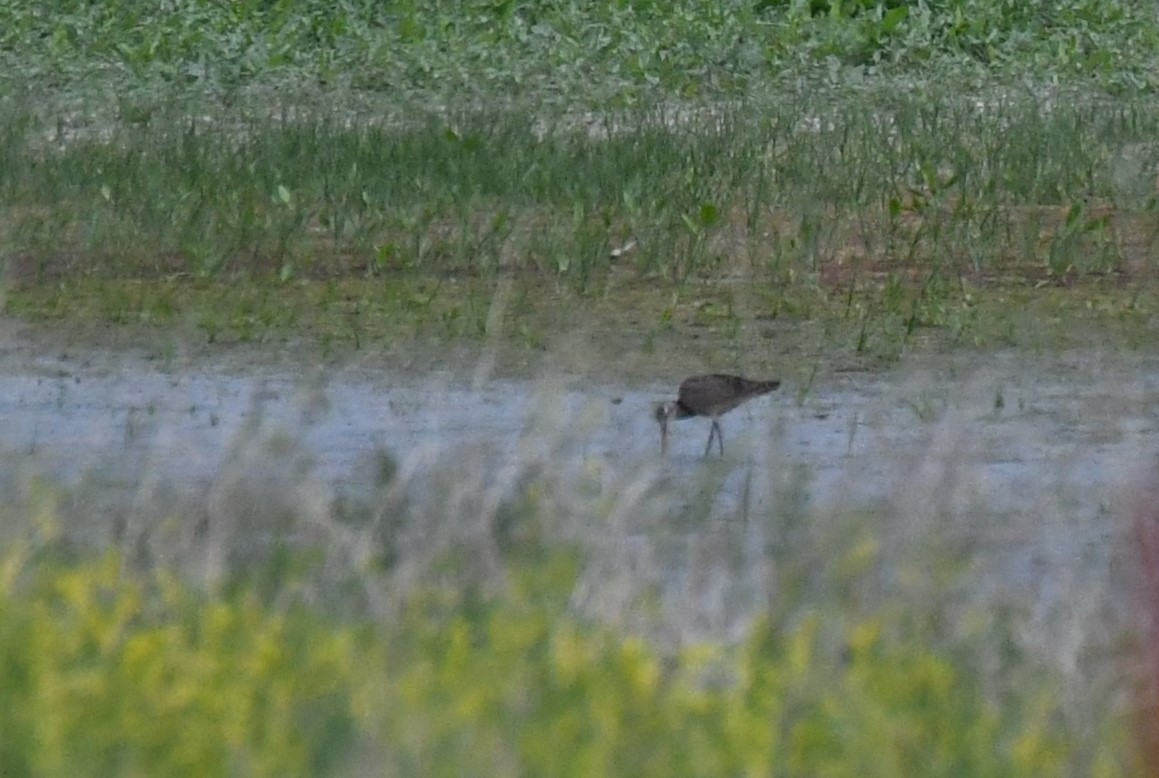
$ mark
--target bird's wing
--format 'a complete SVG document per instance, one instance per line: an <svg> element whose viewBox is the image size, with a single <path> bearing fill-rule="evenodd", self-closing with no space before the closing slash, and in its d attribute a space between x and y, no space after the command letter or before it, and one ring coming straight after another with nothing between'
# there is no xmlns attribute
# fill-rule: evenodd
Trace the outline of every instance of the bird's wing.
<svg viewBox="0 0 1159 778"><path fill-rule="evenodd" d="M705 374L686 379L679 388L679 402L694 413L705 415L718 415L734 408L753 397L774 390L780 383L775 381L754 381L732 374Z"/></svg>
<svg viewBox="0 0 1159 778"><path fill-rule="evenodd" d="M722 374L708 374L689 377L680 386L678 395L680 403L696 413L709 415L721 406L728 405L730 400L739 394L742 389L743 379L737 376Z"/></svg>

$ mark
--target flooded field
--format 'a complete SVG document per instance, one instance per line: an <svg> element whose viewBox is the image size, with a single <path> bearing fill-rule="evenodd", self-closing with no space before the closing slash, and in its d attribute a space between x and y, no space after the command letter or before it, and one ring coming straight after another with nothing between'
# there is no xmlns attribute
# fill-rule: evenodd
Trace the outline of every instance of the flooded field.
<svg viewBox="0 0 1159 778"><path fill-rule="evenodd" d="M1076 594L1101 590L1108 579L1132 485L1154 468L1155 434L1159 426L1159 361L1082 352L1030 358L1023 354L964 354L949 358L915 358L884 374L834 374L806 390L789 384L724 416L725 457L702 455L710 424L701 418L673 423L669 452L661 457L652 403L671 396L679 382L624 384L554 376L538 380L472 380L469 370L414 375L354 366L321 369L285 361L192 359L170 366L128 350L33 352L12 339L0 359L0 445L10 478L36 475L97 496L88 522L64 529L92 544L110 543L109 520L96 505L134 505L160 487L194 495L240 475L282 500L305 484L319 506L371 491L377 462L410 474L465 458L482 464L462 491L511 490L517 473L534 462L611 499L611 519L581 529L607 546L591 573L593 587L639 575L627 588L654 587L677 639L736 635L765 591L761 576L777 540L767 520L789 500L809 514L876 506L867 517L898 516L884 533L905 533L898 523L938 515L941 530L970 538L972 585L1044 613L1075 608ZM705 503L697 520L689 520L689 504ZM589 591L598 611L610 607Z"/></svg>

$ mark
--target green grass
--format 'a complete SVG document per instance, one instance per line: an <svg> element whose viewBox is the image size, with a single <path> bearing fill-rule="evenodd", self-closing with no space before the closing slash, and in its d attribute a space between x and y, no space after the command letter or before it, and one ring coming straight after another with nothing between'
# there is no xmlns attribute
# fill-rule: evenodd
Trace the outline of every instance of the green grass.
<svg viewBox="0 0 1159 778"><path fill-rule="evenodd" d="M724 302L720 333L736 335L762 316L816 317L824 331L853 331L855 351L892 358L933 329L938 342L995 343L998 326L976 329L978 306L1027 297L1019 288L1070 288L1063 310L1097 306L1119 285L1112 309L1146 311L1152 288L1159 106L1147 90L1155 19L1131 3L1001 4L963 1L934 3L604 3L339 4L103 5L6 6L5 51L19 77L0 87L0 253L7 271L6 310L26 315L101 310L107 322L162 321L205 300L192 317L207 335L259 339L290 333L304 318L276 301L293 283L363 285L353 297L395 303L356 305L343 293L330 318L369 310L387 321L322 327L319 340L362 344L399 318L426 321L431 336L479 336L489 303L480 292L445 293L445 279L489 289L503 275L529 290L562 285L591 300L631 301L649 287L647 330L658 334L710 285L746 278L757 306L724 287L706 295ZM217 305L202 293L208 281L252 287ZM1039 339L1008 324L1021 310L998 316L1007 343ZM393 294L391 287L440 290L434 296ZM613 261L611 251L631 240L637 250ZM331 291L309 292L326 306Z"/></svg>
<svg viewBox="0 0 1159 778"><path fill-rule="evenodd" d="M1012 264L1020 272L1057 277L1086 271L1107 272L1154 242L1154 187L1149 175L1159 153L1149 139L1159 123L1159 107L1149 101L1042 98L1023 93L980 109L971 100L946 92L899 96L829 93L820 99L790 93L783 102L571 116L548 122L535 107L429 115L385 122L370 116L288 118L266 104L197 121L161 113L138 124L120 122L51 143L52 126L16 109L0 129L7 151L1 187L9 226L6 253L27 269L108 273L264 273L282 276L370 274L398 270L487 273L502 267L566 275L582 286L607 274L609 248L635 234L641 245L632 261L639 270L673 282L726 265L771 275L822 269L835 261L984 275ZM1058 228L1066 223L1052 243L1043 246L1041 230ZM1093 203L1112 209L1088 215Z"/></svg>
<svg viewBox="0 0 1159 778"><path fill-rule="evenodd" d="M908 338L917 328L954 326L962 311L1018 288L1070 287L1076 308L1095 301L1090 288L1124 290L1116 306L1129 310L1154 281L1150 258L1159 230L1152 172L1159 149L1148 141L1159 124L1159 105L1145 98L1119 100L1014 94L986 105L946 92L901 95L876 92L798 95L788 101L568 116L550 123L534 107L432 113L385 120L368 116L289 118L285 110L253 105L192 121L179 112L102 126L58 143L44 140L53 132L29 111L13 110L2 128L8 162L1 169L10 310L29 312L46 289L95 289L78 279L111 280L193 284L174 296L195 300L202 281L253 284L252 298L273 295L292 281L364 283L360 297L389 298L398 284L440 289L445 278L486 285L513 273L529 286L560 284L593 299L646 285L662 296L741 276L775 314L805 315L845 308L845 321L902 317ZM134 319L131 290L123 310L108 306L113 321ZM611 250L633 239L638 248L615 260Z"/></svg>
<svg viewBox="0 0 1159 778"><path fill-rule="evenodd" d="M1094 348L1140 350L1152 343L1159 293L1109 280L1039 288L1025 282L979 289L969 283L911 289L872 282L833 292L810 284L734 289L710 281L687 284L676 293L640 282L620 283L594 300L558 282L530 279L509 284L504 292L490 280L436 280L419 275L379 280L293 281L279 284L176 280L89 279L57 282L8 291L6 312L48 330L61 329L78 348L107 341L99 333L122 331L147 347L171 349L175 343L217 345L233 343L269 344L272 358L288 343L308 354L392 353L411 364L428 362L437 368L440 355L462 353L469 360L483 342L495 349L503 373L537 376L544 349L552 350L558 367L590 373L593 352L617 356L598 362L603 379L635 381L686 369L690 364L804 376L819 369L875 369L893 364L906 353L1016 348L1036 352ZM568 337L581 336L589 348L572 354L565 346Z"/></svg>
<svg viewBox="0 0 1159 778"><path fill-rule="evenodd" d="M1013 3L984 0L937 0L933 2L790 0L682 0L670 3L618 0L580 4L540 0L443 3L292 0L222 4L195 0L164 4L133 2L111 7L61 0L52 3L12 2L0 12L0 49L9 88L40 91L63 86L81 90L188 88L231 96L255 86L288 82L387 93L400 97L552 94L561 103L629 104L662 93L668 98L745 93L803 78L839 79L884 75L936 79L949 75L979 83L1025 76L1092 80L1114 90L1154 86L1156 21L1149 6L1122 0Z"/></svg>

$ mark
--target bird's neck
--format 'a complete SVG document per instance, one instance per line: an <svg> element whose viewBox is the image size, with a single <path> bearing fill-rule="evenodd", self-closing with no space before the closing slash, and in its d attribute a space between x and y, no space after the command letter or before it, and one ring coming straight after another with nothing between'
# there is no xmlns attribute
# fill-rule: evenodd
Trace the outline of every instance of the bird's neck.
<svg viewBox="0 0 1159 778"><path fill-rule="evenodd" d="M697 414L684 404L678 400L674 403L675 412L671 418L678 419L682 419L691 417L697 415Z"/></svg>

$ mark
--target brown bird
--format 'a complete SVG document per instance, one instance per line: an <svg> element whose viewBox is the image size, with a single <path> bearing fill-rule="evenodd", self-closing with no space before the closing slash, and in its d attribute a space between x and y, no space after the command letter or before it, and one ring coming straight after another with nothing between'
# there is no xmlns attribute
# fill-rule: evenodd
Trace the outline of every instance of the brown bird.
<svg viewBox="0 0 1159 778"><path fill-rule="evenodd" d="M718 421L719 416L733 409L752 398L766 394L778 388L780 380L757 381L730 374L706 374L687 378L680 384L677 400L659 403L655 410L655 417L661 427L661 452L666 451L668 421L700 416L712 418L712 424L705 452L706 457L710 451L714 435L717 439L721 456L723 456L723 436Z"/></svg>

